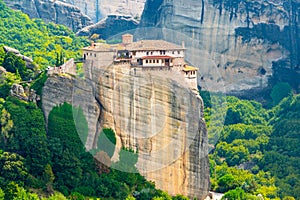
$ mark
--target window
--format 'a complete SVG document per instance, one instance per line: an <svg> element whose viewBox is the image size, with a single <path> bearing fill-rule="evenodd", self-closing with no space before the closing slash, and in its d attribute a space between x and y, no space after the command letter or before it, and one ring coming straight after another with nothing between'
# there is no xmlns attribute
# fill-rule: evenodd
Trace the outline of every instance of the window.
<svg viewBox="0 0 300 200"><path fill-rule="evenodd" d="M146 52L146 55L149 55L149 52Z"/></svg>
<svg viewBox="0 0 300 200"><path fill-rule="evenodd" d="M153 52L151 52L151 55L153 55Z"/></svg>
<svg viewBox="0 0 300 200"><path fill-rule="evenodd" d="M159 63L159 60L156 60L157 63Z"/></svg>
<svg viewBox="0 0 300 200"><path fill-rule="evenodd" d="M148 63L148 60L146 60L146 63Z"/></svg>
<svg viewBox="0 0 300 200"><path fill-rule="evenodd" d="M93 55L96 57L96 54Z"/></svg>
<svg viewBox="0 0 300 200"><path fill-rule="evenodd" d="M152 63L152 60L149 60L149 63Z"/></svg>
<svg viewBox="0 0 300 200"><path fill-rule="evenodd" d="M136 54L136 52L132 52L132 55L135 56Z"/></svg>

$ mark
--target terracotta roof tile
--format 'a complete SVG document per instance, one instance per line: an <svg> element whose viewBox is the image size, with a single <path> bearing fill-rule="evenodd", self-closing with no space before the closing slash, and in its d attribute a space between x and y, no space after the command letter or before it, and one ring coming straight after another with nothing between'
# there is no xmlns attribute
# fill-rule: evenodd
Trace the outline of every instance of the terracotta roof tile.
<svg viewBox="0 0 300 200"><path fill-rule="evenodd" d="M183 47L163 40L142 40L140 41L134 42L130 44L126 45L126 49L131 51L138 50L182 50L186 49L184 48Z"/></svg>

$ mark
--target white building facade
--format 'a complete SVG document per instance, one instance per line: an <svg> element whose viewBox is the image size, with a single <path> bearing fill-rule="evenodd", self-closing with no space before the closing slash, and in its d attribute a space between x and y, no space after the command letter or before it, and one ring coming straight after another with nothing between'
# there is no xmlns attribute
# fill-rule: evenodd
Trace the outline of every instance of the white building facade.
<svg viewBox="0 0 300 200"><path fill-rule="evenodd" d="M193 89L197 90L197 68L192 67L186 65L184 58L184 54L185 50L184 43L180 46L163 40L142 40L134 42L133 40L133 36L129 34L124 34L122 37L122 43L113 45L102 43L91 43L91 46L83 48L83 61L88 63L93 66L102 67L107 67L114 64L122 63L123 66L127 66L133 68L141 68L144 70L168 70L177 71L181 73L183 77L190 86Z"/></svg>

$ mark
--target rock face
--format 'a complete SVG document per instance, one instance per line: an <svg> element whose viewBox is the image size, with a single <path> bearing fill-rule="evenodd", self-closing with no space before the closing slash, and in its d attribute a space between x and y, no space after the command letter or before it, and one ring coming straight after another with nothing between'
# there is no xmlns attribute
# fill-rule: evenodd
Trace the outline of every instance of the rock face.
<svg viewBox="0 0 300 200"><path fill-rule="evenodd" d="M63 0L63 1L74 5L80 8L82 12L90 17L91 17L94 22L97 22L109 15L113 14L118 15L129 15L136 18L137 19L139 19L142 13L144 6L144 4L146 0L125 0L127 1L121 0L68 0Z"/></svg>
<svg viewBox="0 0 300 200"><path fill-rule="evenodd" d="M139 158L136 166L140 173L150 180L154 181L157 187L167 191L172 195L181 194L202 199L208 194L209 186L209 171L207 135L206 126L203 117L203 103L201 97L177 82L174 78L170 79L166 72L162 77L156 72L133 71L121 65L114 65L107 67L100 67L92 63L85 63L85 80L79 80L57 76L50 76L45 84L43 92L43 107L46 118L52 107L65 101L77 106L81 106L88 121L89 133L86 145L87 149L96 148L98 135L102 127L109 127L115 130L117 142L113 160L118 160L119 152L122 146L138 151ZM119 168L125 172L126 169Z"/></svg>
<svg viewBox="0 0 300 200"><path fill-rule="evenodd" d="M269 83L270 77L274 77L277 73L274 64L279 62L280 68L288 68L290 74L298 74L291 84L299 83L299 70L300 56L299 46L300 42L299 38L299 16L300 10L299 1L249 1L209 0L205 1L183 0L147 0L140 24L142 27L157 27L162 28L161 33L162 37L168 37L167 29L185 34L187 39L186 46L194 49L188 56L191 63L199 67L199 80L200 86L211 91L218 91L225 90L231 93L239 93L246 90L253 89L262 89L267 87ZM282 78L281 80L290 81Z"/></svg>
<svg viewBox="0 0 300 200"><path fill-rule="evenodd" d="M90 18L82 13L78 8L70 4L64 3L59 1L39 0L4 0L6 5L14 9L20 10L25 13L29 15L30 18L40 18L47 22L53 22L57 24L61 24L66 26L73 30L73 31L77 31L84 27L93 24Z"/></svg>
<svg viewBox="0 0 300 200"><path fill-rule="evenodd" d="M46 122L48 122L48 117L50 112L54 106L62 105L65 101L66 102L75 106L78 107L80 106L82 108L88 123L89 132L89 136L87 139L88 148L91 149L95 135L96 134L98 117L100 112L100 109L94 97L93 92L91 85L84 81L80 79L75 79L71 76L61 76L54 74L48 78L43 89L42 102L42 106Z"/></svg>
<svg viewBox="0 0 300 200"><path fill-rule="evenodd" d="M99 34L102 39L106 39L116 34L118 34L125 31L137 28L138 24L138 22L130 16L129 16L110 15L106 17L106 18L95 24L84 28L77 33L78 36L90 36L94 34Z"/></svg>

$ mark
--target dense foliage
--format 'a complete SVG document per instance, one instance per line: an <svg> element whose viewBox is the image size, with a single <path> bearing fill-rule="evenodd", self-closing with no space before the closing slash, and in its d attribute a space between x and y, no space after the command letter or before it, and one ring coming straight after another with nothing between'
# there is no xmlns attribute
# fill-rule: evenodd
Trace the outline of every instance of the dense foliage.
<svg viewBox="0 0 300 200"><path fill-rule="evenodd" d="M83 46L86 46L88 42L85 38L76 37L74 33L66 27L52 23L45 23L40 19L31 20L28 16L19 11L12 10L5 6L2 0L0 0L0 46L6 45L18 49L23 54L30 57L38 64L42 67L53 66L57 63L57 55L63 53L65 58L77 58L81 57L80 50Z"/></svg>
<svg viewBox="0 0 300 200"><path fill-rule="evenodd" d="M209 137L209 141L213 147L210 156L211 172L212 190L218 192L227 193L223 198L242 199L256 199L258 194L262 195L266 199L292 198L299 199L299 174L300 176L299 166L300 162L299 135L300 126L299 121L300 95L294 96L290 92L284 91L277 96L288 96L279 103L279 104L268 110L262 107L262 105L254 101L245 100L241 100L235 97L227 97L216 94L211 95L205 92L201 93L206 105L205 110L205 117L208 125ZM278 86L281 87L288 87L285 83ZM272 89L278 93L278 88ZM224 126L220 127L223 121ZM274 91L270 95L274 95Z"/></svg>
<svg viewBox="0 0 300 200"><path fill-rule="evenodd" d="M274 115L270 121L270 123L273 127L273 130L266 148L265 154L260 164L261 168L269 171L276 176L277 180L277 185L280 189L278 194L282 197L287 196L292 196L296 199L300 199L300 157L299 159L300 151L300 95L295 96L290 96L281 101L279 105L274 108L272 114Z"/></svg>

